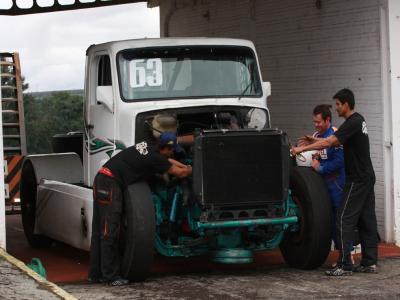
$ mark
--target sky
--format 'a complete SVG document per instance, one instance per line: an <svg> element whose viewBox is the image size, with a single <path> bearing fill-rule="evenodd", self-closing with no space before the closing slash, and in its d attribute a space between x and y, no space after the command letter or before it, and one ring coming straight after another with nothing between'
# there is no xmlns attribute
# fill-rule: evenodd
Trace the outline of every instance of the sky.
<svg viewBox="0 0 400 300"><path fill-rule="evenodd" d="M0 16L0 52L19 52L22 74L29 85L28 92L83 89L85 64L85 51L91 45L115 40L159 37L159 8L147 8L146 3L137 3L71 11L22 16Z"/></svg>

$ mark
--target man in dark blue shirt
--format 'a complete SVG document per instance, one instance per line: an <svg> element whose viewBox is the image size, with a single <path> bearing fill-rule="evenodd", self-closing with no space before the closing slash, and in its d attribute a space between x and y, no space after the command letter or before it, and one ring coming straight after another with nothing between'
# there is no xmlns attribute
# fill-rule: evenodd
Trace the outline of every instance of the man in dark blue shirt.
<svg viewBox="0 0 400 300"><path fill-rule="evenodd" d="M292 148L291 153L296 155L304 151L313 150L320 150L329 147L343 145L344 151L345 166L346 178L342 201L337 214L337 236L340 253L337 266L325 273L330 276L338 276L351 275L353 268L351 260L351 251L354 228L358 228L361 243L362 255L362 259L359 266L353 269L357 272L372 273L376 273L377 253L377 246L378 242L377 233L377 226L375 210L375 196L374 192L375 176L370 155L370 150L368 132L366 122L362 115L354 111L355 102L354 95L350 89L344 89L336 93L334 97L338 114L346 120L333 135L324 139L318 140L309 145Z"/></svg>

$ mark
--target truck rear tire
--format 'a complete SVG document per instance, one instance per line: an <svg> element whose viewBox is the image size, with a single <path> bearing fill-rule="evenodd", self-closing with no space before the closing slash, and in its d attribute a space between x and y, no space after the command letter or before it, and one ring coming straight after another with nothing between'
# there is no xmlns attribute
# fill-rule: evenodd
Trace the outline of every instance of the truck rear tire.
<svg viewBox="0 0 400 300"><path fill-rule="evenodd" d="M301 269L313 269L322 265L329 254L331 245L331 205L329 195L325 183L319 174L314 171L310 168L302 167L291 167L290 178L290 186L293 200L297 205L300 212L299 221L299 230L295 232L287 231L280 245L281 252L286 262L289 266Z"/></svg>
<svg viewBox="0 0 400 300"><path fill-rule="evenodd" d="M20 193L21 199L21 214L23 227L25 235L31 247L36 248L50 247L52 240L46 236L35 234L34 232L36 213L37 187L37 183L35 174L34 169L32 164L29 160L24 162L21 173Z"/></svg>
<svg viewBox="0 0 400 300"><path fill-rule="evenodd" d="M132 281L141 281L145 279L149 273L153 262L153 258L155 234L155 217L154 206L151 191L147 183L143 182L139 182L131 185L127 188L124 194L124 212L122 224L121 239L121 268L122 276Z"/></svg>

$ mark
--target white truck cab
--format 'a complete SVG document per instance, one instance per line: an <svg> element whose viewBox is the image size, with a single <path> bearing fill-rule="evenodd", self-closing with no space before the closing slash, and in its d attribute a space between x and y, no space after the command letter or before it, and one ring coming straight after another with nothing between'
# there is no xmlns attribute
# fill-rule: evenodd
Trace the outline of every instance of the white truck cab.
<svg viewBox="0 0 400 300"><path fill-rule="evenodd" d="M166 39L149 39L120 41L91 46L87 52L85 92L85 144L83 165L85 186L91 186L99 167L118 151L137 142L136 136L137 116L142 113L151 111L170 110L175 112L179 108L191 108L209 106L231 106L261 108L252 115L254 123L256 118L265 120L262 126L269 125L269 116L266 103L267 98L270 94L270 84L262 81L255 49L251 41L235 39L203 38L168 38Z"/></svg>

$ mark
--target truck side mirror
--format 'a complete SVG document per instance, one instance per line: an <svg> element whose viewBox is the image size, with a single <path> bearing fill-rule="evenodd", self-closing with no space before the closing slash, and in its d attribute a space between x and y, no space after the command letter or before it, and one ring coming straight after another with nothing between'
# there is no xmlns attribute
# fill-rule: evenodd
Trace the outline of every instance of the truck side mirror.
<svg viewBox="0 0 400 300"><path fill-rule="evenodd" d="M113 113L113 95L112 86L97 86L96 91L96 101L101 104L105 106L109 111Z"/></svg>
<svg viewBox="0 0 400 300"><path fill-rule="evenodd" d="M262 88L263 94L266 98L270 96L271 94L271 86L270 82L262 82Z"/></svg>

